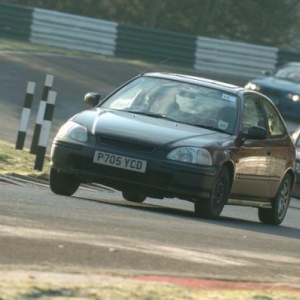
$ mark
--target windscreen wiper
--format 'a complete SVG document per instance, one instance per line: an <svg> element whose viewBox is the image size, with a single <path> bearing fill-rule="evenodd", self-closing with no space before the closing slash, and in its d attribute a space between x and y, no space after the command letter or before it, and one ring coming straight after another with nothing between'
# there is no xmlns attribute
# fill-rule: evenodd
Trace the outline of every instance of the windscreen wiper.
<svg viewBox="0 0 300 300"><path fill-rule="evenodd" d="M207 129L217 131L223 133L230 134L229 132L224 130L210 125L200 124L187 124L189 125L198 127Z"/></svg>
<svg viewBox="0 0 300 300"><path fill-rule="evenodd" d="M125 110L126 112L142 115L151 117L155 118L159 118L168 120L176 122L178 122L178 121L172 118L170 118L163 114L159 114L155 113L147 112L131 110Z"/></svg>

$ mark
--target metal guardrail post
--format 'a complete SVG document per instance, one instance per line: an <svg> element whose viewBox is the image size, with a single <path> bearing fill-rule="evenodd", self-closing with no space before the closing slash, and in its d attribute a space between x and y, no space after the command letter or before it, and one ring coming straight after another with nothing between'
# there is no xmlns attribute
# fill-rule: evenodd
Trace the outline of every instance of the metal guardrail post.
<svg viewBox="0 0 300 300"><path fill-rule="evenodd" d="M26 93L24 101L19 129L16 143L15 148L16 149L22 150L24 146L25 140L26 135L31 112L32 102L34 96L35 86L36 86L35 82L28 82L27 87Z"/></svg>
<svg viewBox="0 0 300 300"><path fill-rule="evenodd" d="M30 153L35 154L36 154L38 143L40 137L42 124L44 117L46 104L48 96L49 91L52 89L54 77L53 75L47 74L46 77L44 86L37 115L35 127L32 141L30 151Z"/></svg>
<svg viewBox="0 0 300 300"><path fill-rule="evenodd" d="M41 129L41 133L39 139L36 151L36 158L34 168L34 170L42 171L48 142L48 139L50 132L52 121L55 104L55 102L57 94L56 92L51 90L48 94L46 106L44 119L42 123Z"/></svg>

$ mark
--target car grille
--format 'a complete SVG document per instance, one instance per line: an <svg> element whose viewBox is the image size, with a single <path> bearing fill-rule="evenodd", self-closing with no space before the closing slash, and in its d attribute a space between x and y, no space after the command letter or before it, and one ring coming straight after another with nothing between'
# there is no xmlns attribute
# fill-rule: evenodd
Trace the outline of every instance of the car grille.
<svg viewBox="0 0 300 300"><path fill-rule="evenodd" d="M116 148L121 149L129 150L142 153L153 153L156 149L157 148L150 145L143 144L131 141L107 137L99 135L97 135L96 139L98 144L101 145L108 145Z"/></svg>

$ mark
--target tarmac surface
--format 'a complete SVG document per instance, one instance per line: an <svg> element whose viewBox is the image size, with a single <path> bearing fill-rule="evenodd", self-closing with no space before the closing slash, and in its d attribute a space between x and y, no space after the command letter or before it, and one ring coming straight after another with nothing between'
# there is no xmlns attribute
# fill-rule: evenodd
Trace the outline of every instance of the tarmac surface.
<svg viewBox="0 0 300 300"><path fill-rule="evenodd" d="M185 278L169 276L165 274L123 274L91 273L87 270L79 274L75 272L50 272L34 267L11 269L0 266L0 300L23 299L137 299L147 300L162 299L228 299L275 300L279 299L296 300L300 299L300 286L250 282L233 282L225 280L207 280L203 278ZM54 132L64 120L78 111L87 107L81 102L85 92L97 91L96 87L107 93L112 90L122 82L141 72L146 67L129 63L67 57L59 57L48 55L29 55L9 53L0 53L0 63L1 67L0 80L1 93L0 98L0 116L2 120L0 138L11 143L15 141L19 117L27 81L34 81L38 83L37 95L41 95L41 89L46 72L55 74L54 88L59 92L58 105L56 109L56 119L54 123ZM35 184L47 184L47 178L36 179ZM17 178L18 184L26 184L27 178ZM33 125L31 125L29 134L31 138ZM6 178L7 181L14 181L14 178ZM33 109L37 108L36 102Z"/></svg>
<svg viewBox="0 0 300 300"><path fill-rule="evenodd" d="M44 270L37 266L32 266L6 267L0 266L0 300L51 299L99 299L103 300L110 299L150 300L168 299L172 300L179 299L185 299L240 300L275 300L279 299L296 300L300 300L300 286L296 284L290 284L284 283L235 281L185 277L163 274L140 274L136 272L118 272L110 273L106 271L91 272L91 270L64 270L61 272ZM33 185L48 186L48 178L45 176L38 178L31 176L16 175L12 175L0 176L0 182L9 184L22 186ZM94 185L89 187L100 191L104 188L100 185ZM300 203L296 202L297 207L300 209Z"/></svg>

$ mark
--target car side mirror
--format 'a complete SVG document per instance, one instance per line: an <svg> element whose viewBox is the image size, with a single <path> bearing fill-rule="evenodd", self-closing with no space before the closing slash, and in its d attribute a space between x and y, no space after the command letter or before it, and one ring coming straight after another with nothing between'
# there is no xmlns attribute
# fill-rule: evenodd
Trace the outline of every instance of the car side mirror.
<svg viewBox="0 0 300 300"><path fill-rule="evenodd" d="M264 127L258 126L250 126L247 133L245 133L245 138L248 139L259 140L263 140L267 138L267 131Z"/></svg>
<svg viewBox="0 0 300 300"><path fill-rule="evenodd" d="M94 107L99 104L100 98L101 100L101 95L99 93L89 92L91 93L87 93L84 98L84 102L87 104L92 106L93 107Z"/></svg>

